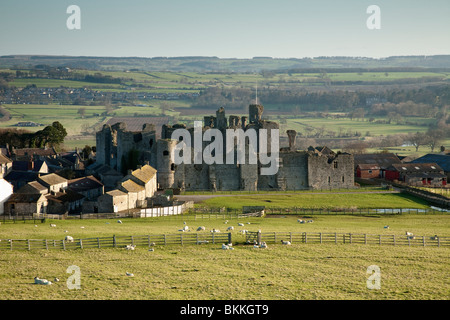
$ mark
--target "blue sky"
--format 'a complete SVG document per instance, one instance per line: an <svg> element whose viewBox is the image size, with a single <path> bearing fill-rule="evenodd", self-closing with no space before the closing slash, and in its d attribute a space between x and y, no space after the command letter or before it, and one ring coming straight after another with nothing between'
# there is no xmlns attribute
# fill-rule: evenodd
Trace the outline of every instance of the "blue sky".
<svg viewBox="0 0 450 320"><path fill-rule="evenodd" d="M0 0L0 55L17 54L79 55L86 56L133 56L144 57L167 56L217 56L223 58L250 58L256 56L269 56L279 58L327 56L352 56L383 57L397 55L419 55L450 54L450 0L375 0L371 1L361 0L221 0L120 0L45 0L41 1L21 0ZM67 7L74 4L81 8L81 30L70 30L66 27ZM366 10L369 5L378 5L381 10L381 30L369 30L366 26L367 15Z"/></svg>

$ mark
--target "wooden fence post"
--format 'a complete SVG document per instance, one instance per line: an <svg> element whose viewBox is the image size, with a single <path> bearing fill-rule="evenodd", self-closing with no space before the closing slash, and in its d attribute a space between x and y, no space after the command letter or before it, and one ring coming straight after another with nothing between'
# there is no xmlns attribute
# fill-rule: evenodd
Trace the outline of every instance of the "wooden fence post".
<svg viewBox="0 0 450 320"><path fill-rule="evenodd" d="M232 243L232 237L231 233L228 233L228 243ZM198 234L197 235L198 237Z"/></svg>
<svg viewBox="0 0 450 320"><path fill-rule="evenodd" d="M113 247L116 248L116 237L117 236L113 235Z"/></svg>
<svg viewBox="0 0 450 320"><path fill-rule="evenodd" d="M260 244L262 239L261 231L259 230L257 234L257 240L258 244Z"/></svg>
<svg viewBox="0 0 450 320"><path fill-rule="evenodd" d="M27 240L28 250L31 250L30 244L30 240L29 239Z"/></svg>
<svg viewBox="0 0 450 320"><path fill-rule="evenodd" d="M335 244L337 244L337 233L335 233Z"/></svg>

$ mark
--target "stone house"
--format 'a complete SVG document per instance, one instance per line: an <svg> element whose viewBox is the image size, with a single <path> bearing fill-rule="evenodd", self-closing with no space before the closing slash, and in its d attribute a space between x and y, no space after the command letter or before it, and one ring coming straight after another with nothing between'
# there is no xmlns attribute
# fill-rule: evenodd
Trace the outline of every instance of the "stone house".
<svg viewBox="0 0 450 320"><path fill-rule="evenodd" d="M4 210L4 214L11 215L11 216L18 215L32 215L36 213L47 213L48 201L45 195L41 194L22 194L14 193L5 203Z"/></svg>
<svg viewBox="0 0 450 320"><path fill-rule="evenodd" d="M101 196L97 200L97 210L94 209L94 213L96 211L100 213L109 213L123 211L129 209L128 202L128 194L122 191L118 190L113 190L107 192Z"/></svg>
<svg viewBox="0 0 450 320"><path fill-rule="evenodd" d="M68 180L60 176L55 173L50 173L52 174L42 175L38 176L37 181L44 186L47 187L50 193L55 192L59 192L68 188Z"/></svg>
<svg viewBox="0 0 450 320"><path fill-rule="evenodd" d="M91 175L89 176L68 180L68 189L83 195L86 199L91 201L96 199L104 193L104 185L97 179Z"/></svg>

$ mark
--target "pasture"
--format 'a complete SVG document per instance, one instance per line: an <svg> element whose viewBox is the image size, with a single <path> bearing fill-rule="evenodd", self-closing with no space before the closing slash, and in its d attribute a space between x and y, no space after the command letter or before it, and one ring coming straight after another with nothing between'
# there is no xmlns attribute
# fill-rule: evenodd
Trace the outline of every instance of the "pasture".
<svg viewBox="0 0 450 320"><path fill-rule="evenodd" d="M364 245L356 244L293 244L289 246L274 243L266 249L256 249L249 245L244 245L240 229L282 232L365 232L375 234L394 234L403 235L407 230L419 235L449 234L449 215L412 215L367 217L361 216L316 216L311 224L297 224L297 217L287 216L260 218L228 219L227 225L223 219L196 220L192 214L182 216L139 219L122 219L123 223L119 225L115 219L103 220L54 220L39 224L0 224L0 239L36 238L63 239L68 233L75 238L100 236L175 233L186 223L194 232L199 225L206 226L207 233L212 227L226 232L227 226L233 225L234 250L221 250L221 244L156 246L154 251L148 251L148 247L137 247L133 252L122 248L110 249L41 250L2 250L0 256L0 290L2 299L18 300L33 299L89 300L93 299L114 300L183 300L187 299L226 300L252 299L263 300L321 300L325 299L338 300L395 300L448 299L450 293L447 267L449 262L448 248ZM366 272L369 265L378 265L381 269L381 290L369 290L365 284L369 276ZM72 264L81 268L81 289L67 289L66 281L70 275L66 271ZM34 285L32 280L35 276L52 280L57 276L61 281L49 286ZM237 227L237 222L243 222L245 227ZM127 277L126 272L134 273L134 277ZM389 225L391 229L384 229L383 225ZM53 229L50 223L57 224Z"/></svg>

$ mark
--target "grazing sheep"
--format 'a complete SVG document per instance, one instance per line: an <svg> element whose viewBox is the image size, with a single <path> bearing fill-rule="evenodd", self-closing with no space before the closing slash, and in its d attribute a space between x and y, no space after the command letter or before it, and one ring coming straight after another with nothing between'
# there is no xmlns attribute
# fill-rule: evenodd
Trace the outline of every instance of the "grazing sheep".
<svg viewBox="0 0 450 320"><path fill-rule="evenodd" d="M267 242L261 242L260 247L261 248L268 248L268 247L266 243Z"/></svg>
<svg viewBox="0 0 450 320"><path fill-rule="evenodd" d="M199 244L207 244L210 242L207 240L200 240L196 243Z"/></svg>
<svg viewBox="0 0 450 320"><path fill-rule="evenodd" d="M307 220L307 223L313 223L313 222L312 218L311 220Z"/></svg>
<svg viewBox="0 0 450 320"><path fill-rule="evenodd" d="M281 240L282 244L287 245L291 245L291 242L289 241L285 241Z"/></svg>
<svg viewBox="0 0 450 320"><path fill-rule="evenodd" d="M132 273L126 272L126 275L132 277L134 277L134 274Z"/></svg>
<svg viewBox="0 0 450 320"><path fill-rule="evenodd" d="M50 224L50 227L56 227L56 224Z"/></svg>
<svg viewBox="0 0 450 320"><path fill-rule="evenodd" d="M66 236L65 239L66 242L73 242L74 240L75 239L71 236Z"/></svg>
<svg viewBox="0 0 450 320"><path fill-rule="evenodd" d="M244 226L244 224L242 223L238 223L238 226Z"/></svg>
<svg viewBox="0 0 450 320"><path fill-rule="evenodd" d="M60 281L58 277L57 279L55 276L54 282L59 282Z"/></svg>
<svg viewBox="0 0 450 320"><path fill-rule="evenodd" d="M408 236L407 238L411 240L415 239L415 236Z"/></svg>
<svg viewBox="0 0 450 320"><path fill-rule="evenodd" d="M240 233L245 234L249 231L247 230L243 229L245 230L240 230Z"/></svg>
<svg viewBox="0 0 450 320"><path fill-rule="evenodd" d="M222 244L222 249L225 250L231 250L235 249L230 245L232 244L225 245L227 244Z"/></svg>
<svg viewBox="0 0 450 320"><path fill-rule="evenodd" d="M384 225L384 229L389 229L389 226L387 224L385 227Z"/></svg>
<svg viewBox="0 0 450 320"><path fill-rule="evenodd" d="M223 223L226 224L228 223L228 220L227 220Z"/></svg>
<svg viewBox="0 0 450 320"><path fill-rule="evenodd" d="M156 244L157 243L153 242L149 245L152 246L156 246Z"/></svg>
<svg viewBox="0 0 450 320"><path fill-rule="evenodd" d="M137 246L133 245L127 245L125 248L128 250L135 250L135 247Z"/></svg>
<svg viewBox="0 0 450 320"><path fill-rule="evenodd" d="M118 220L117 223L122 224L122 221L120 220Z"/></svg>
<svg viewBox="0 0 450 320"><path fill-rule="evenodd" d="M189 227L187 226L182 227L184 228L177 230L182 232L189 231Z"/></svg>
<svg viewBox="0 0 450 320"><path fill-rule="evenodd" d="M220 230L218 229L213 228L210 232L216 233L220 233Z"/></svg>
<svg viewBox="0 0 450 320"><path fill-rule="evenodd" d="M227 231L231 231L235 229L233 228L235 227L231 226L227 228Z"/></svg>
<svg viewBox="0 0 450 320"><path fill-rule="evenodd" d="M82 226L79 228L83 229L86 227Z"/></svg>
<svg viewBox="0 0 450 320"><path fill-rule="evenodd" d="M201 226L197 228L197 231L204 231L205 229L205 227L203 226Z"/></svg>
<svg viewBox="0 0 450 320"><path fill-rule="evenodd" d="M41 279L37 277L34 278L34 283L37 284L46 285L50 285L53 284L49 281L45 279Z"/></svg>
<svg viewBox="0 0 450 320"><path fill-rule="evenodd" d="M153 252L154 250L154 248L151 248L147 251Z"/></svg>
<svg viewBox="0 0 450 320"><path fill-rule="evenodd" d="M432 240L438 240L438 236L436 235L429 238Z"/></svg>
<svg viewBox="0 0 450 320"><path fill-rule="evenodd" d="M303 220L302 219L298 219L297 222L302 223L303 223Z"/></svg>
<svg viewBox="0 0 450 320"><path fill-rule="evenodd" d="M406 235L409 236L413 236L413 233L409 232L406 232Z"/></svg>

